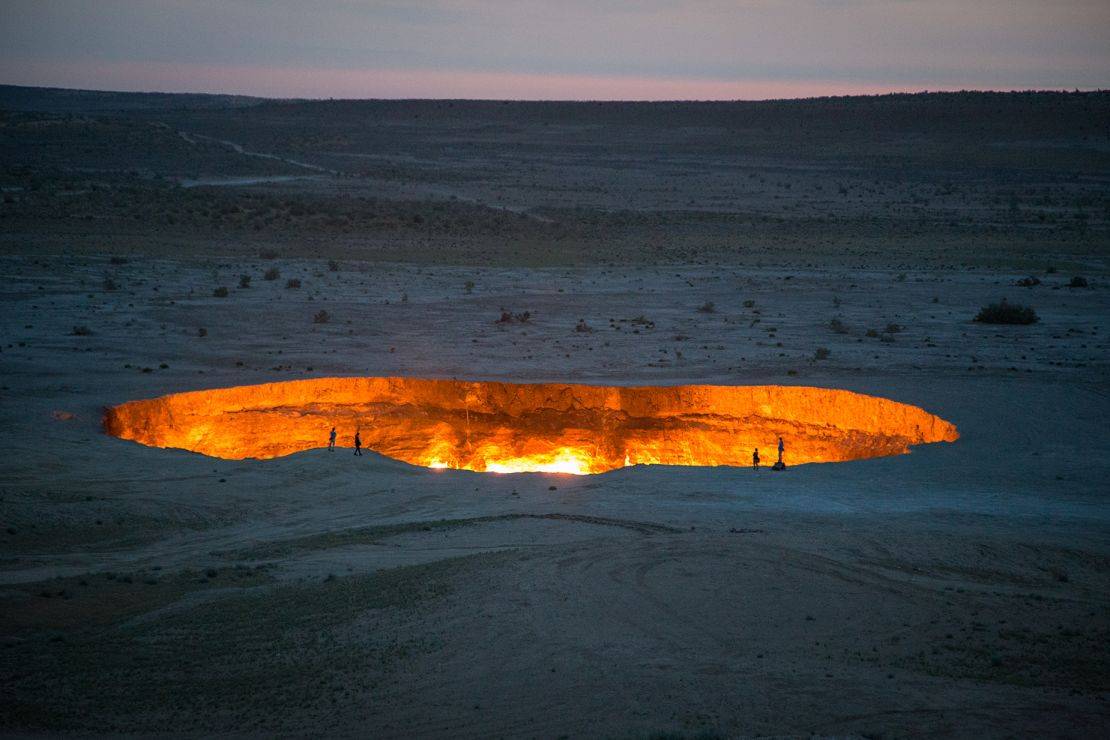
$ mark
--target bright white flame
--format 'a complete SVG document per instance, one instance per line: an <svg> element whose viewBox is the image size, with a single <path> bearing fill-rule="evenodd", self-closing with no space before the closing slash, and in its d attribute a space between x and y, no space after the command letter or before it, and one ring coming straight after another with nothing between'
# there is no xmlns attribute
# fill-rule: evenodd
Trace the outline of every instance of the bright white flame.
<svg viewBox="0 0 1110 740"><path fill-rule="evenodd" d="M563 448L553 457L522 457L486 462L486 472L505 473L536 472L559 473L578 475L586 475L590 473L589 461L578 452L567 448Z"/></svg>

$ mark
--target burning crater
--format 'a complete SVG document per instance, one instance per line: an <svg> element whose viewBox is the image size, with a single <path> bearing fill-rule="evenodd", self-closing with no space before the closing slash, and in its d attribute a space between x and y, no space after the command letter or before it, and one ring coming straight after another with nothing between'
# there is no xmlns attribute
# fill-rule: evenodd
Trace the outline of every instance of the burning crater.
<svg viewBox="0 0 1110 740"><path fill-rule="evenodd" d="M707 386L631 387L564 384L531 384L372 377L368 378L323 378L180 393L153 399L133 401L108 409L103 423L108 434L150 446L183 449L225 459L270 458L327 446L330 429L337 429L337 447L351 447L357 429L366 448L413 465L490 472L556 472L590 475L637 464L750 466L753 448L759 448L765 465L775 461L778 437L785 438L787 464L844 461L907 453L912 445L959 439L956 426L917 407L842 390L786 386Z"/></svg>

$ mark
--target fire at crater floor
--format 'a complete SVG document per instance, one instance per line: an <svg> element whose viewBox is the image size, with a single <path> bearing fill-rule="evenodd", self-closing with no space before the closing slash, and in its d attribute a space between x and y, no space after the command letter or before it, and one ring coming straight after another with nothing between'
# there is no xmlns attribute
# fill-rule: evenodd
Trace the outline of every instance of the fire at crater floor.
<svg viewBox="0 0 1110 740"><path fill-rule="evenodd" d="M189 392L125 403L107 410L104 429L111 435L155 447L184 449L223 459L267 459L325 446L333 426L340 446L351 446L356 430L366 448L414 465L488 472L548 472L591 474L642 464L700 466L751 465L753 450L764 449L763 460L770 462L779 437L786 439L790 464L845 461L908 453L910 446L958 439L956 426L915 406L843 390L792 386L599 386L555 383L525 384L408 378L354 377L314 379Z"/></svg>

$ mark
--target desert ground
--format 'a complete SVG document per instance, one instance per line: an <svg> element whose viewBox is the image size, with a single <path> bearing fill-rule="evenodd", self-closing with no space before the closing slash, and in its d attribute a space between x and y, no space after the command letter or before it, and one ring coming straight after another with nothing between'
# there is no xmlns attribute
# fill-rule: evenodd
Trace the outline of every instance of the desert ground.
<svg viewBox="0 0 1110 740"><path fill-rule="evenodd" d="M548 104L459 101L279 101L213 96L155 96L0 87L0 543L0 732L7 734L260 734L404 737L1098 736L1110 733L1110 137L1110 94L945 94L739 104ZM599 475L497 474L418 468L371 452L355 458L347 429L334 453L319 449L271 460L224 460L112 438L101 427L105 407L182 391L330 376L385 376L619 385L776 384L840 388L917 405L957 425L961 438L890 457L787 468L634 466ZM974 322L981 306L1003 299L1033 307L1040 320L1026 326ZM530 313L528 322L497 323L503 311Z"/></svg>

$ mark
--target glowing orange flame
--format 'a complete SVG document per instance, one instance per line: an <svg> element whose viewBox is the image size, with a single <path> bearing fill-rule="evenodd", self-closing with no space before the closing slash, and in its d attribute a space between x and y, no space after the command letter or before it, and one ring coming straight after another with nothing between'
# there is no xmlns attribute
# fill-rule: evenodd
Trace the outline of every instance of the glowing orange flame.
<svg viewBox="0 0 1110 740"><path fill-rule="evenodd" d="M910 445L958 439L955 426L914 406L840 390L789 386L705 386L638 387L494 383L398 378L327 378L183 393L122 404L106 411L105 427L109 434L151 446L180 448L227 459L270 458L325 446L332 426L337 428L339 446L351 447L357 429L366 448L420 466L506 473L531 471L576 474L598 473L630 465L751 465L753 448L760 448L764 464L774 462L777 438L785 438L788 464L839 461L906 453Z"/></svg>

